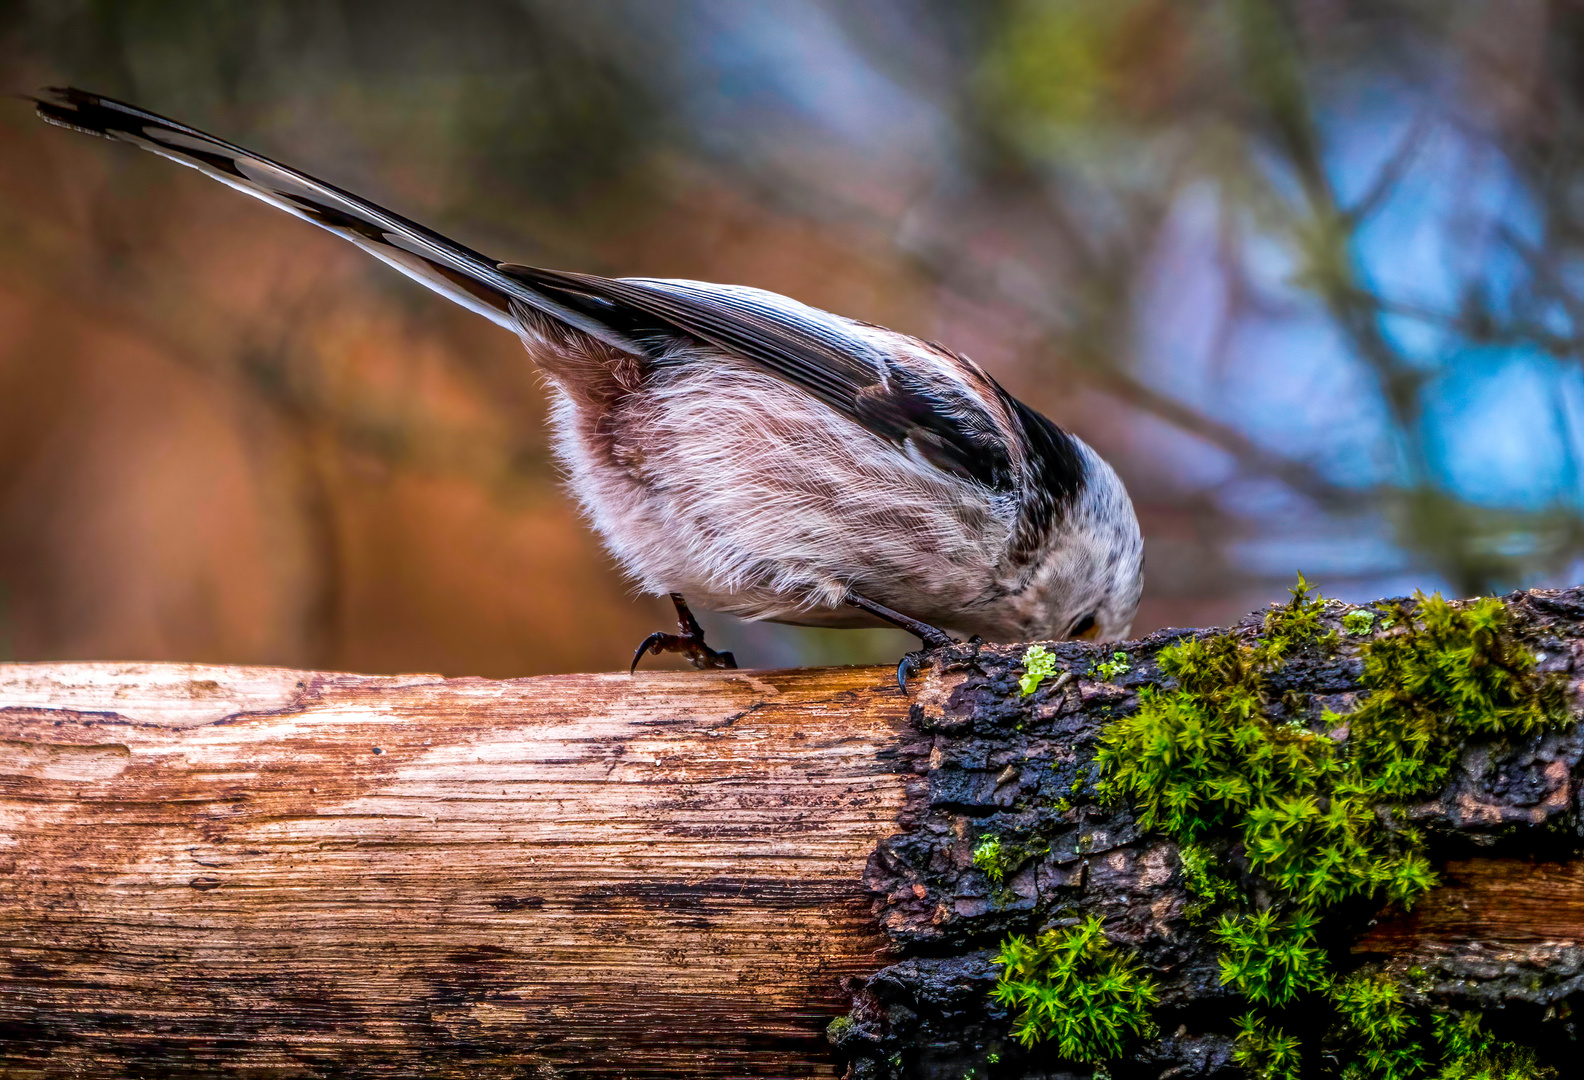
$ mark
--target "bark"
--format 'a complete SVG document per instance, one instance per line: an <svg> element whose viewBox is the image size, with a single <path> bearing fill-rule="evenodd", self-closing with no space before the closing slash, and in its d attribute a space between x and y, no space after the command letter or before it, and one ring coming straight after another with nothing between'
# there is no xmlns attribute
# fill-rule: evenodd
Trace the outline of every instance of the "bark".
<svg viewBox="0 0 1584 1080"><path fill-rule="evenodd" d="M1093 762L1102 729L1137 706L1141 687L1172 684L1158 668L1158 651L1194 630L1166 630L1128 646L1131 670L1110 682L1080 675L1064 685L1053 679L1028 698L1017 691L1021 647L972 650L961 646L940 660L913 713L921 738L910 747L912 769L927 785L925 795L906 809L903 832L882 842L866 874L882 927L911 957L852 985L856 1004L837 1040L855 1078L996 1076L1089 1079L1091 1066L1064 1065L1045 1047L1025 1052L1009 1039L1010 1017L988 998L998 976L993 947L1008 933L1037 931L1089 913L1103 915L1110 938L1134 950L1160 985L1159 1038L1139 1045L1108 1069L1114 1077L1179 1079L1242 1076L1232 1062L1234 1018L1248 1005L1219 980L1218 949L1203 921L1192 920L1176 845L1138 829L1128 808L1097 798ZM1442 884L1407 914L1377 904L1359 907L1328 920L1326 942L1343 969L1379 970L1408 985L1411 1002L1446 1009L1493 1009L1491 1028L1539 1049L1563 1077L1575 1074L1578 1049L1571 1013L1584 1003L1584 767L1584 588L1507 597L1513 633L1540 658L1539 673L1563 683L1573 727L1518 743L1468 744L1442 793L1404 813L1428 834ZM1268 680L1273 718L1309 723L1325 708L1345 715L1360 697L1363 668L1356 645L1345 638L1341 649L1306 648ZM972 863L974 847L984 834L1029 837L1047 852L1025 859L999 887ZM1087 672L1099 658L1090 646L1053 645L1062 669ZM1252 640L1263 616L1256 612L1232 631ZM1346 608L1331 606L1324 625L1337 628Z"/></svg>
<svg viewBox="0 0 1584 1080"><path fill-rule="evenodd" d="M1100 730L1160 677L1154 654L1186 631L1166 631L1129 646L1133 668L1112 683L1088 675L1098 650L1080 643L1053 647L1072 680L1025 697L1015 689L1022 647L957 646L940 654L905 699L884 669L544 677L506 682L170 665L0 665L0 1076L239 1076L898 1075L960 1077L1000 1054L991 1076L1089 1075L1007 1045L1008 1017L988 1000L1000 937L1093 911L1160 979L1162 1038L1134 1050L1113 1076L1227 1075L1234 996L1218 983L1214 943L1189 919L1176 848L1094 797L1091 762ZM1425 1001L1502 1008L1516 1024L1566 1012L1584 988L1584 862L1580 862L1580 731L1514 745L1469 746L1445 792L1411 812L1431 832L1445 882L1407 917L1365 909L1329 942L1340 957L1399 972ZM1584 666L1584 590L1511 597L1516 630L1567 683L1577 717ZM1350 649L1295 660L1280 674L1305 708L1346 710L1359 688L1359 662ZM973 866L972 850L985 831L1043 837L1049 846L996 886ZM1573 1034L1561 1015L1535 1037L1561 1055Z"/></svg>

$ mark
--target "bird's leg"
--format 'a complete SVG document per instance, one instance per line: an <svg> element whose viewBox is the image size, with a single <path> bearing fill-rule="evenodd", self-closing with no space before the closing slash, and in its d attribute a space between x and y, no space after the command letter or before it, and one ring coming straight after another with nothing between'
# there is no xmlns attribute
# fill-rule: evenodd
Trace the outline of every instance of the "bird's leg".
<svg viewBox="0 0 1584 1080"><path fill-rule="evenodd" d="M641 643L634 655L630 671L634 671L638 663L646 653L676 652L685 655L696 669L712 668L735 669L737 665L732 652L717 652L705 644L703 632L680 593L670 593L670 597L676 609L679 634L653 633Z"/></svg>
<svg viewBox="0 0 1584 1080"><path fill-rule="evenodd" d="M898 685L903 693L907 693L907 679L917 671L926 651L946 647L956 643L954 639L936 627L912 618L869 599L849 589L846 598L846 603L876 616L920 638L925 649L904 655L898 664L897 673Z"/></svg>
<svg viewBox="0 0 1584 1080"><path fill-rule="evenodd" d="M880 618L920 638L926 649L944 648L957 642L938 628L910 617L871 600L849 589L846 596L845 602Z"/></svg>

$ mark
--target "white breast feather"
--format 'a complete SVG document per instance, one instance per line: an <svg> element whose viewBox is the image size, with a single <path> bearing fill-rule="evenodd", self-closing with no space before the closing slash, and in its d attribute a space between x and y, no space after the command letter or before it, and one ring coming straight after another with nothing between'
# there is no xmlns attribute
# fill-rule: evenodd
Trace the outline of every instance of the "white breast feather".
<svg viewBox="0 0 1584 1080"><path fill-rule="evenodd" d="M908 457L802 392L729 358L701 357L694 362L661 368L616 420L626 468L599 468L573 400L562 393L554 411L558 453L582 509L627 572L649 593L681 592L704 606L748 617L818 622L851 621L841 602L849 586L883 603L905 583L912 615L949 626L993 577L994 563L1010 532L1013 507L979 487ZM942 558L956 572L941 575ZM930 602L916 602L921 589Z"/></svg>

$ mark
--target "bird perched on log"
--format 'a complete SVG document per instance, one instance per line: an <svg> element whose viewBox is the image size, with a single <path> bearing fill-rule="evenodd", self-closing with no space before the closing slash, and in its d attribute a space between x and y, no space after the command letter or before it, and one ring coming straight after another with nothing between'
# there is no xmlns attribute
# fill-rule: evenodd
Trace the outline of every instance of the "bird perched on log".
<svg viewBox="0 0 1584 1080"><path fill-rule="evenodd" d="M51 123L141 146L334 232L423 284L519 335L552 389L556 452L585 514L628 574L648 593L671 595L680 632L651 634L634 655L675 650L700 667L734 667L732 656L709 648L686 602L748 618L831 628L892 623L918 635L927 649L951 644L950 631L995 641L1126 636L1142 586L1142 542L1131 502L1119 477L1091 448L1011 396L973 361L939 345L816 309L759 288L681 280L605 277L498 262L341 189L190 127L125 103L62 87L34 99L40 115ZM913 654L897 670L904 689Z"/></svg>

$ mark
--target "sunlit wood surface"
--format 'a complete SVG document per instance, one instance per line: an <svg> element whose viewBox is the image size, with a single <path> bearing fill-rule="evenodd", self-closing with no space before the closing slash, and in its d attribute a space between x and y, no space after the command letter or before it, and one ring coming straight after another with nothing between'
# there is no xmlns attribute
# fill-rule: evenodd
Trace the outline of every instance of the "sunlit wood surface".
<svg viewBox="0 0 1584 1080"><path fill-rule="evenodd" d="M907 709L887 670L556 676L514 681L369 676L165 664L0 665L0 1018L0 1076L238 1075L247 1076L833 1075L823 1026L843 1010L842 976L870 973L886 960L860 880L867 855L895 826L905 783L883 764Z"/></svg>

